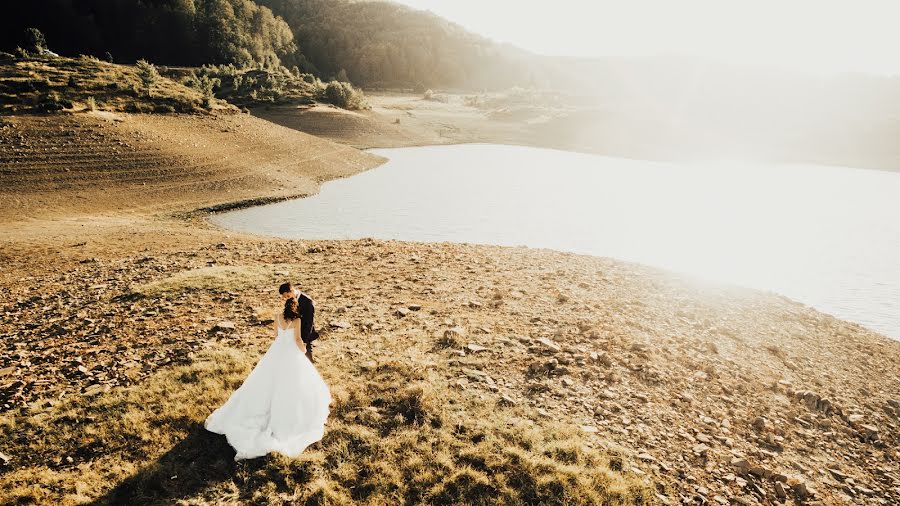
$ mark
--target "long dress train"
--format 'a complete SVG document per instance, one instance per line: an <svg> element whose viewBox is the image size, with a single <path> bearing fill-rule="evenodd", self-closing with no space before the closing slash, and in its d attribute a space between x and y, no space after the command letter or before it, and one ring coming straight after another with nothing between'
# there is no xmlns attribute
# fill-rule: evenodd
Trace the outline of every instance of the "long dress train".
<svg viewBox="0 0 900 506"><path fill-rule="evenodd" d="M294 340L294 325L289 325L287 329L278 328L278 336L241 385L222 406L209 415L204 424L205 428L212 432L225 435L228 442L236 451L235 460L247 459L263 456L273 451L292 457L299 456L308 446L322 439L331 401L329 388L313 365Z"/></svg>

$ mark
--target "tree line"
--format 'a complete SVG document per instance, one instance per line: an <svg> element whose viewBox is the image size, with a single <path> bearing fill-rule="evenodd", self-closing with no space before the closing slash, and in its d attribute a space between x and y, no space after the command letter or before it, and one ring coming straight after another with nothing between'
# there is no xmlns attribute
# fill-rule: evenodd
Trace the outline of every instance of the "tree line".
<svg viewBox="0 0 900 506"><path fill-rule="evenodd" d="M131 63L143 59L163 64L196 66L206 63L233 63L243 65L254 63L277 64L282 56L297 51L288 25L268 9L250 0L30 0L13 2L5 6L0 27L0 44L6 51L22 45L26 28L33 27L44 33L49 49L67 56L83 54L105 58L112 57L116 62Z"/></svg>
<svg viewBox="0 0 900 506"><path fill-rule="evenodd" d="M498 44L433 14L386 1L356 2L345 0L255 0L284 19L291 28L300 52L286 56L286 61L313 73L336 77L345 75L352 82L370 86L431 88L436 87L475 88L504 88L533 82L529 54L515 48Z"/></svg>
<svg viewBox="0 0 900 506"><path fill-rule="evenodd" d="M47 47L63 55L86 54L130 64L140 59L168 65L234 64L240 66L293 66L327 80L336 79L366 86L425 88L429 87L496 88L529 83L533 78L526 53L485 39L432 14L389 2L358 2L343 0L33 0L10 2L0 20L0 48L8 51L25 44L25 28L36 27L46 36Z"/></svg>

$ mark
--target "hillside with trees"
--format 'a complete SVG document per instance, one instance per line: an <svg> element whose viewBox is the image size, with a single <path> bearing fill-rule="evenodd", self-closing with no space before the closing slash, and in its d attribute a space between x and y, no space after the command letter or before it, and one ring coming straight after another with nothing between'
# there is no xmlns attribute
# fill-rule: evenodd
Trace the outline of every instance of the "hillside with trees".
<svg viewBox="0 0 900 506"><path fill-rule="evenodd" d="M300 51L284 58L291 65L296 64L316 74L346 80L368 87L412 87L421 89L434 87L478 89L483 88L506 88L517 85L529 85L535 80L532 64L533 55L517 48L496 43L433 14L386 1L358 2L347 0L256 0L285 20L291 28Z"/></svg>
<svg viewBox="0 0 900 506"><path fill-rule="evenodd" d="M248 65L253 63L278 64L281 57L296 51L290 28L269 10L250 0L43 0L31 2L16 2L4 8L4 15L0 23L0 47L9 50L27 44L22 35L27 27L35 27L45 34L48 46L66 56L89 55L131 64L144 58L156 64L198 66L206 63Z"/></svg>
<svg viewBox="0 0 900 506"><path fill-rule="evenodd" d="M479 89L526 85L533 80L528 53L474 34L431 13L388 2L353 2L346 0L48 0L37 2L17 2L7 8L0 24L0 49L8 51L30 44L24 34L27 27L35 27L46 35L46 45L66 56L90 55L123 63L133 63L140 59L168 66L199 66L205 64L233 64L239 67L270 67L283 65L328 80L350 81L358 85L415 88L437 87Z"/></svg>

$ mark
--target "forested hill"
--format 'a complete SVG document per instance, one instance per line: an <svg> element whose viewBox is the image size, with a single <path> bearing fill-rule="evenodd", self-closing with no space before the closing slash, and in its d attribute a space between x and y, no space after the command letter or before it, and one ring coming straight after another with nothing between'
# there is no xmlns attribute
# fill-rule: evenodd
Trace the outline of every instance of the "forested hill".
<svg viewBox="0 0 900 506"><path fill-rule="evenodd" d="M286 60L291 63L307 63L311 71L325 75L337 75L343 70L352 82L368 86L396 86L490 88L530 84L535 78L531 70L530 54L511 46L498 44L433 14L385 1L313 0L255 0L261 5L266 6L290 24L304 61L293 61L290 56Z"/></svg>
<svg viewBox="0 0 900 506"><path fill-rule="evenodd" d="M279 58L296 50L290 28L269 10L250 0L30 0L10 2L4 6L4 15L0 23L0 45L6 52L24 44L23 35L26 27L36 27L45 34L50 49L66 56L86 54L104 58L108 52L117 62L130 63L140 59L166 65L200 65L206 63L277 63Z"/></svg>
<svg viewBox="0 0 900 506"><path fill-rule="evenodd" d="M25 46L24 29L32 26L44 32L49 49L67 56L87 54L127 63L143 58L157 64L194 66L209 63L261 64L295 65L324 79L339 78L365 86L416 87L497 88L529 84L533 79L530 62L531 55L513 47L497 44L432 14L389 2L362 2L346 0L37 0L9 2L0 23L0 50L12 51L18 46Z"/></svg>

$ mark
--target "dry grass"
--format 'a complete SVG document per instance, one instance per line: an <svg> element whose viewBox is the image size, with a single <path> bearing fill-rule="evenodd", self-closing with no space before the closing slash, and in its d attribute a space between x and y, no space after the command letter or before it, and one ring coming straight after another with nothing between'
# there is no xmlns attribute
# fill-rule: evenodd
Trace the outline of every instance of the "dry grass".
<svg viewBox="0 0 900 506"><path fill-rule="evenodd" d="M202 291L221 292L240 291L268 284L276 286L289 278L292 266L282 264L261 264L259 265L225 266L213 266L183 271L159 280L133 287L132 293L147 297L161 297L172 296L188 292Z"/></svg>
<svg viewBox="0 0 900 506"><path fill-rule="evenodd" d="M610 456L584 446L576 429L556 423L535 425L514 408L499 407L447 387L440 372L395 360L364 371L333 361L319 368L332 388L334 402L325 437L296 460L277 455L236 463L224 437L208 433L202 427L203 419L238 386L257 358L253 353L213 347L199 354L191 364L163 369L142 384L92 397L69 399L51 406L40 402L29 411L0 417L0 439L12 462L0 472L0 503L193 504L265 503L340 504L640 504L651 502L652 492L637 476L611 470Z"/></svg>
<svg viewBox="0 0 900 506"><path fill-rule="evenodd" d="M135 67L104 62L90 57L73 58L57 57L0 62L0 113L9 114L38 111L67 110L73 111L93 110L91 106L100 110L150 113L195 112L206 109L225 110L236 112L236 108L226 102L213 99L208 105L200 92L175 81L160 76L148 92L144 86Z"/></svg>

